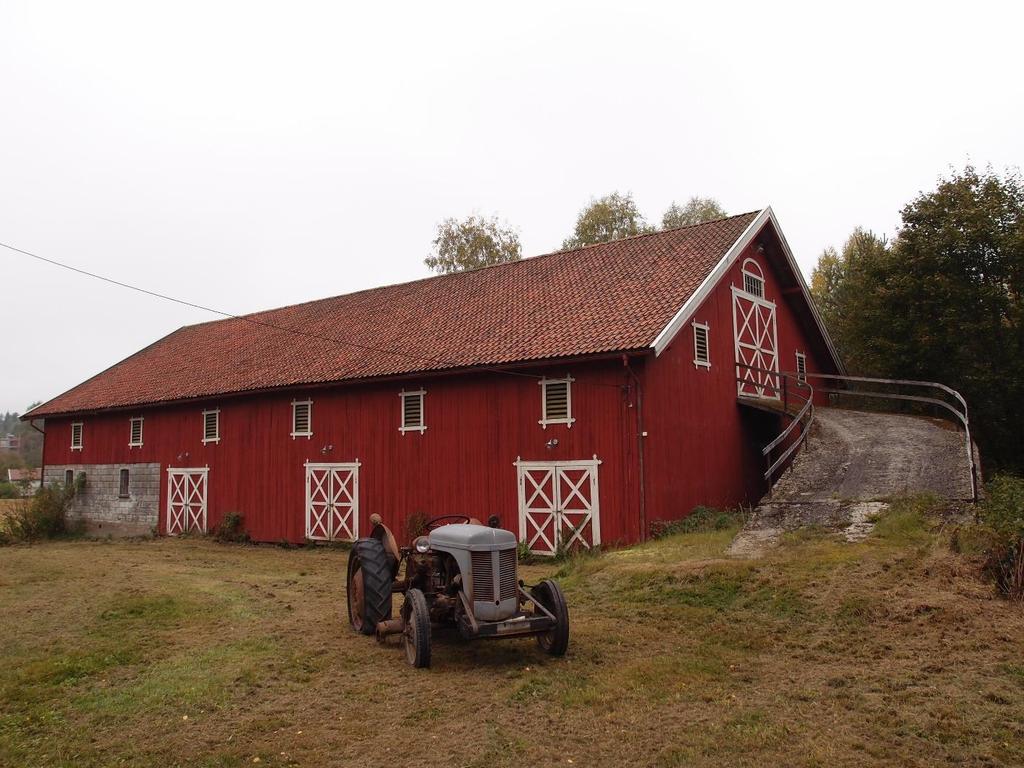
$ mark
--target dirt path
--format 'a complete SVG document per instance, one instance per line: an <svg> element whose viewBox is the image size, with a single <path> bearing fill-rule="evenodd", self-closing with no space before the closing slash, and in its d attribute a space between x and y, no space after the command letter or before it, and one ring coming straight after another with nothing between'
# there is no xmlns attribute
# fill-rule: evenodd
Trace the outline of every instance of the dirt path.
<svg viewBox="0 0 1024 768"><path fill-rule="evenodd" d="M873 517L885 508L884 499L900 494L928 491L950 499L966 499L971 497L970 475L962 434L941 421L910 416L826 408L815 411L815 425L807 444L791 467L752 514L750 520L731 545L728 553L740 557L758 557L787 531L811 524L842 532L848 540L856 540L870 533Z"/></svg>

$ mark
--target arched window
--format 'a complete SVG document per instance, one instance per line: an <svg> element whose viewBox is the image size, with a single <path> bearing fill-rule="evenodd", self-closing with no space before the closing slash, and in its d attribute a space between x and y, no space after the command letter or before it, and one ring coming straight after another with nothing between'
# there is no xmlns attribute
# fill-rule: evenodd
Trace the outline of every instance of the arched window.
<svg viewBox="0 0 1024 768"><path fill-rule="evenodd" d="M760 298L764 298L764 278L762 270L756 261L748 258L744 262L742 267L743 283L743 290L747 293L756 296Z"/></svg>

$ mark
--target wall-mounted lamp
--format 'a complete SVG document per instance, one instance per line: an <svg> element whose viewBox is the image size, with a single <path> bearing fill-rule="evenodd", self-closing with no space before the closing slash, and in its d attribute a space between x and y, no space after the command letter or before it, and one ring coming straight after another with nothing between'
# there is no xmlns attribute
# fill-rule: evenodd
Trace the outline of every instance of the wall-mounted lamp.
<svg viewBox="0 0 1024 768"><path fill-rule="evenodd" d="M184 452L177 455L177 459L179 462L185 460L183 459L188 459L190 454L188 452Z"/></svg>
<svg viewBox="0 0 1024 768"><path fill-rule="evenodd" d="M559 443L558 438L552 438L546 443L546 447L550 450L554 449Z"/></svg>
<svg viewBox="0 0 1024 768"><path fill-rule="evenodd" d="M327 454L328 452L333 451L334 447L333 444L324 445L320 452L323 455Z"/></svg>

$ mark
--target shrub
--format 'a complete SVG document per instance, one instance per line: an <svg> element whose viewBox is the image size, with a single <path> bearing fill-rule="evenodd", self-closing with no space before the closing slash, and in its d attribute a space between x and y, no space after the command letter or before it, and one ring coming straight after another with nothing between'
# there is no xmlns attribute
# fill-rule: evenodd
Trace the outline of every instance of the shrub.
<svg viewBox="0 0 1024 768"><path fill-rule="evenodd" d="M29 541L58 537L81 532L80 525L69 524L67 512L76 492L77 483L71 486L55 485L40 488L33 497L17 507L3 522L2 538L7 541Z"/></svg>
<svg viewBox="0 0 1024 768"><path fill-rule="evenodd" d="M693 509L689 515L681 519L668 521L660 520L651 523L651 536L656 539L680 533L691 533L721 530L743 523L743 513L738 510L720 510L712 507L698 506Z"/></svg>
<svg viewBox="0 0 1024 768"><path fill-rule="evenodd" d="M244 528L244 517L241 513L235 512L229 512L224 517L215 530L213 534L214 539L221 542L228 542L243 543L251 541L248 533Z"/></svg>
<svg viewBox="0 0 1024 768"><path fill-rule="evenodd" d="M12 499L19 498L20 494L18 488L12 483L8 481L0 481L0 499Z"/></svg>
<svg viewBox="0 0 1024 768"><path fill-rule="evenodd" d="M992 579L1003 594L1015 600L1024 600L1024 478L1000 475L989 484L987 497L980 506L979 513L987 540L984 568L986 575Z"/></svg>

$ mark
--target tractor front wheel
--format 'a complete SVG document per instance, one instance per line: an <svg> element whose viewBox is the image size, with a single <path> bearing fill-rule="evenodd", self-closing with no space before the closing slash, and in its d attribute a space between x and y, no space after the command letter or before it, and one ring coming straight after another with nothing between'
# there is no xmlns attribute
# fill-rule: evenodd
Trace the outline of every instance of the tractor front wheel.
<svg viewBox="0 0 1024 768"><path fill-rule="evenodd" d="M382 542L372 537L355 541L348 559L347 597L349 621L354 630L366 635L374 634L377 623L391 617L393 573L391 562Z"/></svg>
<svg viewBox="0 0 1024 768"><path fill-rule="evenodd" d="M531 595L535 603L545 609L554 616L555 622L554 626L547 631L536 636L537 642L541 649L553 656L563 656L567 651L569 639L569 613L565 598L558 584L553 580L545 579L531 590Z"/></svg>
<svg viewBox="0 0 1024 768"><path fill-rule="evenodd" d="M425 668L430 666L431 658L431 628L429 610L425 596L421 590L412 588L407 591L402 611L402 617L404 624L403 642L406 657L410 665L416 668Z"/></svg>

